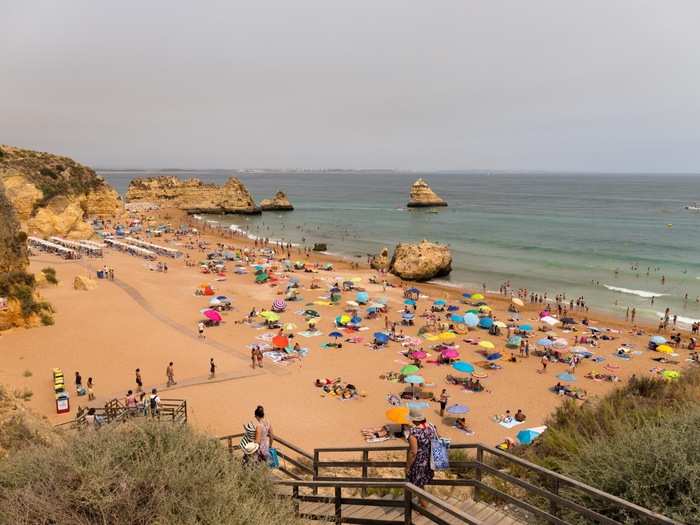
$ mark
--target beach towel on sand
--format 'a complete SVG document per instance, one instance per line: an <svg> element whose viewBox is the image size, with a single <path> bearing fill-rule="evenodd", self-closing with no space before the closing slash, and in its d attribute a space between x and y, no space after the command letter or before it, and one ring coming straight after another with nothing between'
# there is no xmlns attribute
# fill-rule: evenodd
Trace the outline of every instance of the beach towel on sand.
<svg viewBox="0 0 700 525"><path fill-rule="evenodd" d="M509 422L499 422L499 424L505 428L510 429L522 423L523 422L521 422L514 419Z"/></svg>
<svg viewBox="0 0 700 525"><path fill-rule="evenodd" d="M310 331L306 331L298 332L298 335L308 338L322 335L322 332L318 331Z"/></svg>

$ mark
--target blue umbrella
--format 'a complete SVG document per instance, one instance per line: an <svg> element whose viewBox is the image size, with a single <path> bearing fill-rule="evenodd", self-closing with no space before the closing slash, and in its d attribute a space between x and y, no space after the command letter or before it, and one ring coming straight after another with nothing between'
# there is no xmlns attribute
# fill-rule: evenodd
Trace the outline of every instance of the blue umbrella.
<svg viewBox="0 0 700 525"><path fill-rule="evenodd" d="M486 359L489 361L494 361L498 360L502 358L502 354L501 354L497 352L495 353L494 353L487 355Z"/></svg>
<svg viewBox="0 0 700 525"><path fill-rule="evenodd" d="M665 344L668 340L662 336L658 335L657 335L650 338L650 342L655 344L658 345Z"/></svg>
<svg viewBox="0 0 700 525"><path fill-rule="evenodd" d="M343 334L339 332L335 331L329 333L329 337L338 338L343 336Z"/></svg>
<svg viewBox="0 0 700 525"><path fill-rule="evenodd" d="M412 293L419 293L419 289L412 287L407 290L407 292Z"/></svg>
<svg viewBox="0 0 700 525"><path fill-rule="evenodd" d="M406 405L409 409L420 410L427 408L429 406L428 403L420 401L411 401L413 402L408 402Z"/></svg>
<svg viewBox="0 0 700 525"><path fill-rule="evenodd" d="M459 310L459 307L455 305L451 305L447 307L447 310L453 312L451 311L455 311Z"/></svg>
<svg viewBox="0 0 700 525"><path fill-rule="evenodd" d="M451 365L454 369L460 372L466 373L470 373L474 372L475 368L473 365L467 362L459 361L456 362Z"/></svg>
<svg viewBox="0 0 700 525"><path fill-rule="evenodd" d="M507 339L507 346L515 348L519 347L522 341L522 337L515 335L514 335Z"/></svg>
<svg viewBox="0 0 700 525"><path fill-rule="evenodd" d="M469 412L469 408L464 405L457 404L447 407L446 411L451 414L459 415L460 414L465 414Z"/></svg>
<svg viewBox="0 0 700 525"><path fill-rule="evenodd" d="M362 319L360 316L353 316L350 321L351 323L356 325L361 323Z"/></svg>
<svg viewBox="0 0 700 525"><path fill-rule="evenodd" d="M388 342L389 341L389 337L386 333L382 332L375 332L374 334L374 338L376 342L380 344L384 344Z"/></svg>
<svg viewBox="0 0 700 525"><path fill-rule="evenodd" d="M488 329L492 327L493 323L492 319L488 317L484 317L479 320L478 325L482 328Z"/></svg>
<svg viewBox="0 0 700 525"><path fill-rule="evenodd" d="M436 305L445 305L446 303L447 302L443 299L438 299L434 301L435 306Z"/></svg>
<svg viewBox="0 0 700 525"><path fill-rule="evenodd" d="M572 382L576 380L575 376L567 372L558 375L557 377L563 381Z"/></svg>
<svg viewBox="0 0 700 525"><path fill-rule="evenodd" d="M469 293L464 293L462 294L463 298L467 298L465 299L471 298L471 294Z"/></svg>
<svg viewBox="0 0 700 525"><path fill-rule="evenodd" d="M465 323L465 318L462 316L456 314L452 314L451 316L451 320L456 323Z"/></svg>
<svg viewBox="0 0 700 525"><path fill-rule="evenodd" d="M357 292L355 300L359 303L364 303L368 302L369 298L368 293L366 292Z"/></svg>
<svg viewBox="0 0 700 525"><path fill-rule="evenodd" d="M422 384L425 382L423 377L422 376L414 375L410 375L404 378L404 382L410 384Z"/></svg>
<svg viewBox="0 0 700 525"><path fill-rule="evenodd" d="M520 443L524 445L528 445L532 443L535 439L541 435L541 432L533 429L526 429L519 432L516 437Z"/></svg>
<svg viewBox="0 0 700 525"><path fill-rule="evenodd" d="M404 302L405 305L409 305L414 306L416 305L416 301L412 299L405 299Z"/></svg>
<svg viewBox="0 0 700 525"><path fill-rule="evenodd" d="M533 329L533 327L531 325L527 324L522 324L524 325L520 325L519 328L522 331L532 331Z"/></svg>
<svg viewBox="0 0 700 525"><path fill-rule="evenodd" d="M479 323L479 318L476 314L472 313L468 313L464 315L464 323L468 326L472 328L476 327Z"/></svg>
<svg viewBox="0 0 700 525"><path fill-rule="evenodd" d="M376 307L369 307L368 309L367 307L367 312L370 313L374 313L378 311L379 309Z"/></svg>
<svg viewBox="0 0 700 525"><path fill-rule="evenodd" d="M538 345L547 347L552 345L553 343L553 341L547 338L542 338L536 341L537 346Z"/></svg>
<svg viewBox="0 0 700 525"><path fill-rule="evenodd" d="M406 312L405 311L402 315L402 318L406 320L410 320L414 319L414 314Z"/></svg>

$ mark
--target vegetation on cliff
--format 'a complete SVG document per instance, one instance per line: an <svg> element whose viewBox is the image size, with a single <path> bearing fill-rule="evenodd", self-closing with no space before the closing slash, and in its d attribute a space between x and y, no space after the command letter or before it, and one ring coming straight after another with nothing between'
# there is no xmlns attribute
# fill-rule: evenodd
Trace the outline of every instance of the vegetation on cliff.
<svg viewBox="0 0 700 525"><path fill-rule="evenodd" d="M140 424L128 423L68 436L61 443L49 445L41 444L12 454L0 463L0 523L25 524L82 523L139 524L236 524L270 523L289 525L298 523L290 501L277 499L266 468L246 468L215 440L194 432L188 427L146 421Z"/></svg>
<svg viewBox="0 0 700 525"><path fill-rule="evenodd" d="M700 523L700 389L700 368L686 371L679 380L671 382L653 378L636 378L597 401L578 405L574 401L565 402L547 421L548 429L533 445L522 451L528 459L610 493L685 523ZM574 495L583 503L620 522L626 523L630 519L611 508L600 508L600 501Z"/></svg>

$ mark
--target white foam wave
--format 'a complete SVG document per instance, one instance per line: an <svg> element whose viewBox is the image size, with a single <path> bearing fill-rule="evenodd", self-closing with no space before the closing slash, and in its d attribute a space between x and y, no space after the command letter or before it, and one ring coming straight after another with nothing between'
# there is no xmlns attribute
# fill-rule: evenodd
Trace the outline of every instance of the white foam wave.
<svg viewBox="0 0 700 525"><path fill-rule="evenodd" d="M700 320L678 315L676 318L677 325L684 327L689 327ZM659 319L664 319L664 313L657 311L655 313Z"/></svg>
<svg viewBox="0 0 700 525"><path fill-rule="evenodd" d="M639 297L646 298L659 297L668 295L669 294L659 293L643 290L638 290L630 289L608 285L604 283L604 287L611 291L639 296Z"/></svg>

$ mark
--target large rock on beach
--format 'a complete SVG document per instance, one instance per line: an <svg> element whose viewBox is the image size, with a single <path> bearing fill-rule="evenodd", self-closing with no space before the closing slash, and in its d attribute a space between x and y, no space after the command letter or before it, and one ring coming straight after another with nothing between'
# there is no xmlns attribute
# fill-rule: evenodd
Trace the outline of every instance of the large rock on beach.
<svg viewBox="0 0 700 525"><path fill-rule="evenodd" d="M116 191L91 169L69 158L0 144L0 184L13 207L21 228L29 234L45 237L55 235L77 238L90 238L94 233L87 219L93 216L113 216L121 214L123 205Z"/></svg>
<svg viewBox="0 0 700 525"><path fill-rule="evenodd" d="M424 240L416 244L400 243L396 247L389 266L389 271L402 279L414 281L424 281L449 274L451 270L452 257L448 247Z"/></svg>
<svg viewBox="0 0 700 525"><path fill-rule="evenodd" d="M293 206L286 195L283 191L278 191L272 199L265 199L260 202L260 208L264 211L290 211L295 210Z"/></svg>
<svg viewBox="0 0 700 525"><path fill-rule="evenodd" d="M371 258L370 263L371 268L377 270L387 270L389 267L389 249L386 247L384 247L379 254L376 255Z"/></svg>
<svg viewBox="0 0 700 525"><path fill-rule="evenodd" d="M447 202L445 201L436 194L422 178L420 178L414 182L411 188L410 199L407 205L409 207L432 207L447 206Z"/></svg>
<svg viewBox="0 0 700 525"><path fill-rule="evenodd" d="M262 211L256 204L251 194L239 179L231 176L224 185L204 183L200 180L195 178L183 180L173 176L160 176L147 178L137 178L132 180L127 190L126 199L128 203L141 202L154 203L164 207L178 208L191 214L198 213L225 214L229 213L242 214L258 214Z"/></svg>
<svg viewBox="0 0 700 525"><path fill-rule="evenodd" d="M97 288L97 282L89 277L79 275L74 278L73 289L80 291L89 291L93 290Z"/></svg>

